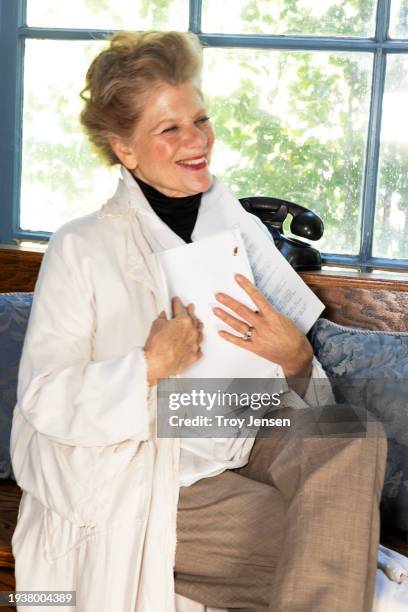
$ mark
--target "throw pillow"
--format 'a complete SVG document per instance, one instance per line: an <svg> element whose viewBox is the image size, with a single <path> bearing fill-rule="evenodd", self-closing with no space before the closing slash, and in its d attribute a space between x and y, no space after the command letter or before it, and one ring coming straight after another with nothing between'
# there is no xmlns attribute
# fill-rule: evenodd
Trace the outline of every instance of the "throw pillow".
<svg viewBox="0 0 408 612"><path fill-rule="evenodd" d="M32 300L32 293L10 293L8 294L0 294L0 478L7 478L12 476L10 456L10 434L14 407L16 403L16 393L18 368Z"/></svg>
<svg viewBox="0 0 408 612"><path fill-rule="evenodd" d="M319 319L312 330L310 338L316 355L332 382L337 401L361 407L370 411L383 424L388 440L388 452L385 481L381 505L383 523L408 532L408 333L398 333L366 330L339 325L325 319Z"/></svg>

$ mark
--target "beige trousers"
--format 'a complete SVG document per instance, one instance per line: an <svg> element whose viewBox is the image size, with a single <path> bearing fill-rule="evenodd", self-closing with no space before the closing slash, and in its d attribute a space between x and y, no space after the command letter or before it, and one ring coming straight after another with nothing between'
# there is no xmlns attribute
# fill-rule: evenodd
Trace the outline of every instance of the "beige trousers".
<svg viewBox="0 0 408 612"><path fill-rule="evenodd" d="M178 541L176 553L176 592L206 605L242 612L372 612L379 532L379 504L383 482L386 456L386 441L381 427L372 422L367 438L321 437L281 437L257 438L248 463L245 467L202 480L189 487L181 487L178 509Z"/></svg>

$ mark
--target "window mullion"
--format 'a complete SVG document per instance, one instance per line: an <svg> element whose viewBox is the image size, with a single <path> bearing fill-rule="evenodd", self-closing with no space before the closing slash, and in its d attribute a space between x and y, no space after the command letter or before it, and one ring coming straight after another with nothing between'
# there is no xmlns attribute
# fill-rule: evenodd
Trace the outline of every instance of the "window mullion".
<svg viewBox="0 0 408 612"><path fill-rule="evenodd" d="M391 4L391 0L378 0L377 8L376 25L376 32L375 36L377 41L382 42L387 41L388 37L389 24L390 20Z"/></svg>
<svg viewBox="0 0 408 612"><path fill-rule="evenodd" d="M18 24L21 26L26 26L27 22L27 1L29 0L20 0L18 4L19 4L19 6L18 11L19 9Z"/></svg>
<svg viewBox="0 0 408 612"><path fill-rule="evenodd" d="M408 41L385 41L381 43L371 38L362 38L315 36L291 35L282 36L276 35L248 34L220 34L200 33L199 36L202 43L210 47L230 48L234 47L241 48L266 49L286 49L290 50L295 49L331 51L347 51L360 52L375 51L381 47L386 47L398 51L408 51Z"/></svg>
<svg viewBox="0 0 408 612"><path fill-rule="evenodd" d="M2 93L0 100L0 243L9 243L13 241L14 232L19 226L19 207L21 144L23 71L24 41L17 36L18 28L25 22L26 0L16 0L12 2L5 0L0 0L0 73L2 77Z"/></svg>
<svg viewBox="0 0 408 612"><path fill-rule="evenodd" d="M379 160L382 106L384 89L386 66L386 56L381 49L378 49L374 58L374 62L369 124L364 179L361 219L361 242L360 255L363 266L372 255L373 238L375 214L376 194Z"/></svg>
<svg viewBox="0 0 408 612"><path fill-rule="evenodd" d="M189 0L189 30L197 34L201 32L202 7L202 0Z"/></svg>
<svg viewBox="0 0 408 612"><path fill-rule="evenodd" d="M114 34L115 30L95 29L62 28L28 27L24 26L19 29L19 36L27 39L46 40L72 40L77 41L100 40L104 40Z"/></svg>
<svg viewBox="0 0 408 612"><path fill-rule="evenodd" d="M372 256L375 216L376 197L380 147L382 108L384 92L386 68L386 54L380 45L375 52L374 60L372 86L369 125L362 203L361 238L360 254L363 272L372 268L367 263ZM383 44L387 38L390 10L390 0L379 0L377 9L376 30L376 41Z"/></svg>

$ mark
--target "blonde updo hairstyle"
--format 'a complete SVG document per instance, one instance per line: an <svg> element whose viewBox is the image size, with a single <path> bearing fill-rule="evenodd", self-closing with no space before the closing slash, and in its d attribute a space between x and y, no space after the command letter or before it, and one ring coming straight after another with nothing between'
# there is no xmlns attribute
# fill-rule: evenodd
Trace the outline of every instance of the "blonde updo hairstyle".
<svg viewBox="0 0 408 612"><path fill-rule="evenodd" d="M148 96L163 83L176 86L191 80L196 81L198 86L202 67L202 49L198 39L193 33L147 31L149 32L119 32L111 37L109 47L101 52L93 61L86 74L86 85L80 94L85 104L80 116L81 122L90 140L97 150L110 165L120 163L109 143L109 138L116 137L128 141L141 115Z"/></svg>

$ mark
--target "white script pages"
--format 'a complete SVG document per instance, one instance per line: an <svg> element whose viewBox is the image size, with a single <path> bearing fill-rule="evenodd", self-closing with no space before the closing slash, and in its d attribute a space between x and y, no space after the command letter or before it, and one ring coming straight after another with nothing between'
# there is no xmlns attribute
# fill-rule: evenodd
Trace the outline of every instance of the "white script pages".
<svg viewBox="0 0 408 612"><path fill-rule="evenodd" d="M222 291L254 309L254 305L248 296L235 280L234 275L239 272L253 281L277 309L292 319L304 332L308 331L323 310L324 306L296 273L275 247L272 241L266 237L268 257L262 257L262 249L252 245L246 235L245 245L238 228L211 235L192 243L157 253L156 256L166 292L167 314L171 317L171 298L178 295L184 304L195 303L197 317L204 323L204 337L202 345L203 358L183 372L182 377L187 378L264 378L275 376L276 366L267 360L228 342L218 335L219 330L224 329L236 333L214 315L212 310L215 305L224 308L214 297L217 292ZM274 254L271 259L271 246Z"/></svg>

